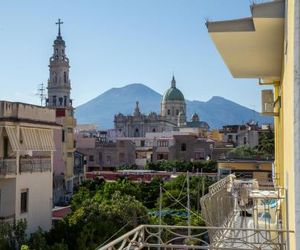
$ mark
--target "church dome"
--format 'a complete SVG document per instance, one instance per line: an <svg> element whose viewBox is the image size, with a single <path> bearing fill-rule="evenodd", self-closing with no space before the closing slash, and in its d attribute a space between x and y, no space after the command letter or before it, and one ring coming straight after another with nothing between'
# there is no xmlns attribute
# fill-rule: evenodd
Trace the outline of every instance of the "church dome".
<svg viewBox="0 0 300 250"><path fill-rule="evenodd" d="M194 122L199 122L200 118L199 120L199 117L197 113L194 113L192 116L191 120Z"/></svg>
<svg viewBox="0 0 300 250"><path fill-rule="evenodd" d="M176 82L174 76L173 77L171 84L171 88L168 89L165 93L163 97L163 101L185 101L184 97L182 93L179 89L176 88Z"/></svg>

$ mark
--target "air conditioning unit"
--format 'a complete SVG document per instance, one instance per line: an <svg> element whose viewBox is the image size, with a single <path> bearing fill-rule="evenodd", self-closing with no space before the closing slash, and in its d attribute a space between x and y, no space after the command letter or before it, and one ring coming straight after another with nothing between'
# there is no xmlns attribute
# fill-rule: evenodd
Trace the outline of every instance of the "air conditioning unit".
<svg viewBox="0 0 300 250"><path fill-rule="evenodd" d="M268 115L273 116L277 114L275 113L274 112L274 97L273 90L269 89L267 90L262 90L261 94L262 100L262 114L264 115Z"/></svg>

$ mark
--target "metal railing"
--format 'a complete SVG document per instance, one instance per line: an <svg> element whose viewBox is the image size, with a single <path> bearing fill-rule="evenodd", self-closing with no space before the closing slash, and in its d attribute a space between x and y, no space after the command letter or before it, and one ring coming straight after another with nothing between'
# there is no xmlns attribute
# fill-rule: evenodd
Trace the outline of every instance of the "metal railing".
<svg viewBox="0 0 300 250"><path fill-rule="evenodd" d="M51 159L49 158L31 158L27 159L20 159L20 163L19 168L21 173L24 172L42 172L51 171Z"/></svg>
<svg viewBox="0 0 300 250"><path fill-rule="evenodd" d="M14 222L15 220L15 214L13 214L6 216L1 216L0 214L0 223L8 223L10 224Z"/></svg>
<svg viewBox="0 0 300 250"><path fill-rule="evenodd" d="M16 174L17 170L16 163L16 159L0 159L0 175L12 175Z"/></svg>
<svg viewBox="0 0 300 250"><path fill-rule="evenodd" d="M158 225L141 225L106 245L97 248L97 250L103 250L144 249L166 249L170 250L175 249L218 249L223 250L238 249L242 250L251 249L278 249L283 250L287 249L284 239L288 232L283 230L260 230L240 228L216 227L194 226L180 226ZM210 242L208 235L208 230L222 232L223 238L216 242ZM275 231L277 237L271 237ZM239 234L239 238L235 236Z"/></svg>
<svg viewBox="0 0 300 250"><path fill-rule="evenodd" d="M209 193L201 198L201 206L203 219L207 226L182 226L160 225L141 225L108 244L97 248L98 250L131 249L204 249L237 249L241 250L252 249L273 249L288 250L290 234L295 233L289 230L288 224L282 225L282 207L286 202L287 197L284 189L260 190L256 180L236 180L235 175L230 175L209 187Z"/></svg>

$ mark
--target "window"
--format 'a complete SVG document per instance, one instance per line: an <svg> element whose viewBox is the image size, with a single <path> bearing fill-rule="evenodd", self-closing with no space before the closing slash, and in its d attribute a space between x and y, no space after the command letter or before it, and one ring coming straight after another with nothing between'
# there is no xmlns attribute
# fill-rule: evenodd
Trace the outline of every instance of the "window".
<svg viewBox="0 0 300 250"><path fill-rule="evenodd" d="M58 49L55 49L55 55L59 54L58 53Z"/></svg>
<svg viewBox="0 0 300 250"><path fill-rule="evenodd" d="M8 148L9 140L7 136L4 136L3 139L3 156L4 158L8 157Z"/></svg>
<svg viewBox="0 0 300 250"><path fill-rule="evenodd" d="M94 156L93 155L89 155L89 161L93 162L94 160Z"/></svg>
<svg viewBox="0 0 300 250"><path fill-rule="evenodd" d="M141 142L141 147L144 147L145 145L145 141L143 139Z"/></svg>
<svg viewBox="0 0 300 250"><path fill-rule="evenodd" d="M167 111L168 116L169 115L171 114L170 109L167 110Z"/></svg>
<svg viewBox="0 0 300 250"><path fill-rule="evenodd" d="M102 164L103 156L102 157L102 152L99 152L99 163Z"/></svg>
<svg viewBox="0 0 300 250"><path fill-rule="evenodd" d="M26 213L28 210L28 189L21 191L21 213Z"/></svg>
<svg viewBox="0 0 300 250"><path fill-rule="evenodd" d="M181 151L186 151L186 143L182 143L181 146Z"/></svg>
<svg viewBox="0 0 300 250"><path fill-rule="evenodd" d="M139 130L140 129L136 128L134 133L134 137L139 137Z"/></svg>
<svg viewBox="0 0 300 250"><path fill-rule="evenodd" d="M64 96L64 105L66 108L67 104L67 96Z"/></svg>
<svg viewBox="0 0 300 250"><path fill-rule="evenodd" d="M64 74L64 83L67 83L67 75L65 71Z"/></svg>
<svg viewBox="0 0 300 250"><path fill-rule="evenodd" d="M179 115L179 110L176 110L176 115Z"/></svg>
<svg viewBox="0 0 300 250"><path fill-rule="evenodd" d="M244 145L247 144L247 137L244 137Z"/></svg>
<svg viewBox="0 0 300 250"><path fill-rule="evenodd" d="M62 142L65 142L65 132L66 131L62 130Z"/></svg>
<svg viewBox="0 0 300 250"><path fill-rule="evenodd" d="M56 96L53 96L53 105L56 106Z"/></svg>

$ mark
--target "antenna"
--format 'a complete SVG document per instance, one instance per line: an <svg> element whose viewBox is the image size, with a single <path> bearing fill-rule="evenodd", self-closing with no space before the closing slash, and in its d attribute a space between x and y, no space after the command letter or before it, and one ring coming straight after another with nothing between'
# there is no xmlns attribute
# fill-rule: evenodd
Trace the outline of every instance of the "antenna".
<svg viewBox="0 0 300 250"><path fill-rule="evenodd" d="M43 101L45 100L46 96L45 91L45 87L43 83L42 83L38 85L38 91L36 95L39 96L41 104L42 107L43 105Z"/></svg>

